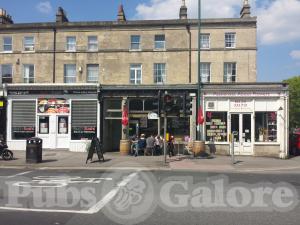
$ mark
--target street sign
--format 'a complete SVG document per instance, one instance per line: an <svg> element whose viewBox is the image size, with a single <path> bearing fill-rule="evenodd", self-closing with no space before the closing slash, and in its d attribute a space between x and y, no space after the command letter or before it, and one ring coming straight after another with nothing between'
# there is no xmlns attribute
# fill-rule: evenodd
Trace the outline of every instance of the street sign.
<svg viewBox="0 0 300 225"><path fill-rule="evenodd" d="M157 120L158 118L158 114L153 112L149 112L148 115L148 119Z"/></svg>

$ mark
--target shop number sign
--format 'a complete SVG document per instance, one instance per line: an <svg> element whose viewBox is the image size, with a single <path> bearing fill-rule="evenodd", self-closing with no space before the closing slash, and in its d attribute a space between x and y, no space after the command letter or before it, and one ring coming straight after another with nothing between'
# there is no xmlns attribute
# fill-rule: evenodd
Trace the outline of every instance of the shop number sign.
<svg viewBox="0 0 300 225"><path fill-rule="evenodd" d="M250 101L240 100L235 100L231 101L230 105L231 110L236 111L236 110L241 111L246 111L251 110L251 103Z"/></svg>
<svg viewBox="0 0 300 225"><path fill-rule="evenodd" d="M38 101L37 111L38 113L47 114L65 114L69 113L70 109L69 104L67 100L62 98L51 98L53 99L40 98Z"/></svg>

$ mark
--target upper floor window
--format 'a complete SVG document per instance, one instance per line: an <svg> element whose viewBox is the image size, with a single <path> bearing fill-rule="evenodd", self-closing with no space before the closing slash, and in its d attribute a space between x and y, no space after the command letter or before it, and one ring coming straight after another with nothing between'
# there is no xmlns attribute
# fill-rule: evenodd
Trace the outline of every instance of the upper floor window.
<svg viewBox="0 0 300 225"><path fill-rule="evenodd" d="M3 51L6 52L11 52L12 50L12 37L3 37Z"/></svg>
<svg viewBox="0 0 300 225"><path fill-rule="evenodd" d="M76 64L65 64L64 67L64 83L76 83Z"/></svg>
<svg viewBox="0 0 300 225"><path fill-rule="evenodd" d="M34 37L32 36L26 36L28 37L24 37L24 51L34 51L35 44L34 41Z"/></svg>
<svg viewBox="0 0 300 225"><path fill-rule="evenodd" d="M140 64L131 64L130 67L130 83L133 84L141 84L142 82L142 65Z"/></svg>
<svg viewBox="0 0 300 225"><path fill-rule="evenodd" d="M2 64L4 65L0 65L0 84L1 82L4 83L12 83L12 64Z"/></svg>
<svg viewBox="0 0 300 225"><path fill-rule="evenodd" d="M140 48L140 36L138 35L131 35L131 49L134 50L139 50Z"/></svg>
<svg viewBox="0 0 300 225"><path fill-rule="evenodd" d="M165 49L165 35L155 35L155 49Z"/></svg>
<svg viewBox="0 0 300 225"><path fill-rule="evenodd" d="M66 49L68 51L76 51L76 37L74 36L70 36L65 40L67 40Z"/></svg>
<svg viewBox="0 0 300 225"><path fill-rule="evenodd" d="M155 63L154 66L154 83L159 84L164 84L166 81L166 64L164 63Z"/></svg>
<svg viewBox="0 0 300 225"><path fill-rule="evenodd" d="M225 33L225 47L228 48L235 48L236 46L236 34L234 33Z"/></svg>
<svg viewBox="0 0 300 225"><path fill-rule="evenodd" d="M224 63L224 82L236 82L236 63Z"/></svg>
<svg viewBox="0 0 300 225"><path fill-rule="evenodd" d="M205 49L209 49L210 47L210 34L201 34L200 37L200 48Z"/></svg>
<svg viewBox="0 0 300 225"><path fill-rule="evenodd" d="M209 73L211 73L210 68L210 63L200 63L200 70L201 82L205 83L209 83L210 81L211 74Z"/></svg>
<svg viewBox="0 0 300 225"><path fill-rule="evenodd" d="M99 74L99 65L97 64L88 64L87 67L87 83L97 83L99 79L98 80Z"/></svg>
<svg viewBox="0 0 300 225"><path fill-rule="evenodd" d="M32 64L24 64L23 67L23 77L24 83L34 83L34 65Z"/></svg>
<svg viewBox="0 0 300 225"><path fill-rule="evenodd" d="M98 40L97 36L88 36L88 51L98 51Z"/></svg>

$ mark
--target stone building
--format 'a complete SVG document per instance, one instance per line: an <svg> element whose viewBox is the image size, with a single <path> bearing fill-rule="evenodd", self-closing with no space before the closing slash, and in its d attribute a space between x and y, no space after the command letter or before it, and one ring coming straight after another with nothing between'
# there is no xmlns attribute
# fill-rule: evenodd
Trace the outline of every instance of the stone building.
<svg viewBox="0 0 300 225"><path fill-rule="evenodd" d="M25 138L36 136L43 138L45 148L65 148L75 151L83 151L87 141L95 134L102 139L106 150L117 150L121 139L127 139L128 135L144 133L160 133L163 126L159 118L150 120L147 116L150 112L158 113L158 96L167 91L177 96L185 94L194 96L193 113L191 117L169 118L168 131L179 138L186 136L195 139L196 104L195 97L198 80L198 19L188 19L184 0L177 19L167 20L145 20L131 21L127 20L122 5L118 8L117 21L97 22L71 22L62 8L58 9L55 22L43 23L14 23L12 17L4 10L0 10L0 50L1 82L6 94L7 107L6 138L11 149L25 149ZM257 23L256 17L251 17L249 1L244 1L239 18L219 19L202 19L200 41L201 52L200 61L201 84L206 92L202 92L202 101L205 106L205 94L218 88L221 84L225 87L242 87L240 91L250 91L252 87L259 89L267 85L256 84L256 61L257 45L256 41ZM228 107L226 120L221 147L217 147L219 139L207 139L207 126L202 127L208 144L214 144L217 152L229 154L229 142L227 137L230 133L231 113ZM258 132L255 126L255 109L249 107L251 132L247 129L251 134L248 138L251 142L251 151L244 154L255 155L255 133ZM274 89L280 94L272 97L272 101L279 102L288 95L283 84L273 84ZM122 112L124 103L129 106L129 125L124 129L121 124ZM283 144L276 139L276 150L270 152L271 156L283 151ZM263 119L262 133L267 133L268 128ZM239 138L245 141L245 132L240 132ZM228 98L227 102L240 100ZM210 131L215 136L221 135ZM287 116L286 107L283 114ZM279 114L276 109L276 115L279 119ZM254 101L251 94L249 100ZM242 115L245 111L237 111ZM209 108L204 108L205 114ZM268 114L261 116L268 118ZM226 96L217 96L221 99Z"/></svg>

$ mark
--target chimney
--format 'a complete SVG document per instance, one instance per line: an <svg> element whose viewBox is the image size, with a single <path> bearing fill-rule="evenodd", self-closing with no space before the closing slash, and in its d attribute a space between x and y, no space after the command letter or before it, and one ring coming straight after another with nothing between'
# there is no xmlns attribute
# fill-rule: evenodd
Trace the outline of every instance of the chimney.
<svg viewBox="0 0 300 225"><path fill-rule="evenodd" d="M251 16L251 10L250 10L251 8L249 2L249 0L244 0L243 4L243 8L241 10L240 14L241 18L250 18Z"/></svg>
<svg viewBox="0 0 300 225"><path fill-rule="evenodd" d="M118 9L118 13L117 18L118 22L125 22L126 21L126 17L124 11L123 6L124 5L120 4Z"/></svg>
<svg viewBox="0 0 300 225"><path fill-rule="evenodd" d="M182 4L180 8L179 18L182 19L187 19L187 8L185 2L185 0L182 0Z"/></svg>
<svg viewBox="0 0 300 225"><path fill-rule="evenodd" d="M8 14L7 14L6 10L5 10L1 8L0 9L0 24L13 24L13 21L10 15Z"/></svg>
<svg viewBox="0 0 300 225"><path fill-rule="evenodd" d="M66 13L61 6L60 8L59 6L56 16L56 23L62 23L69 22L68 17L67 19Z"/></svg>

